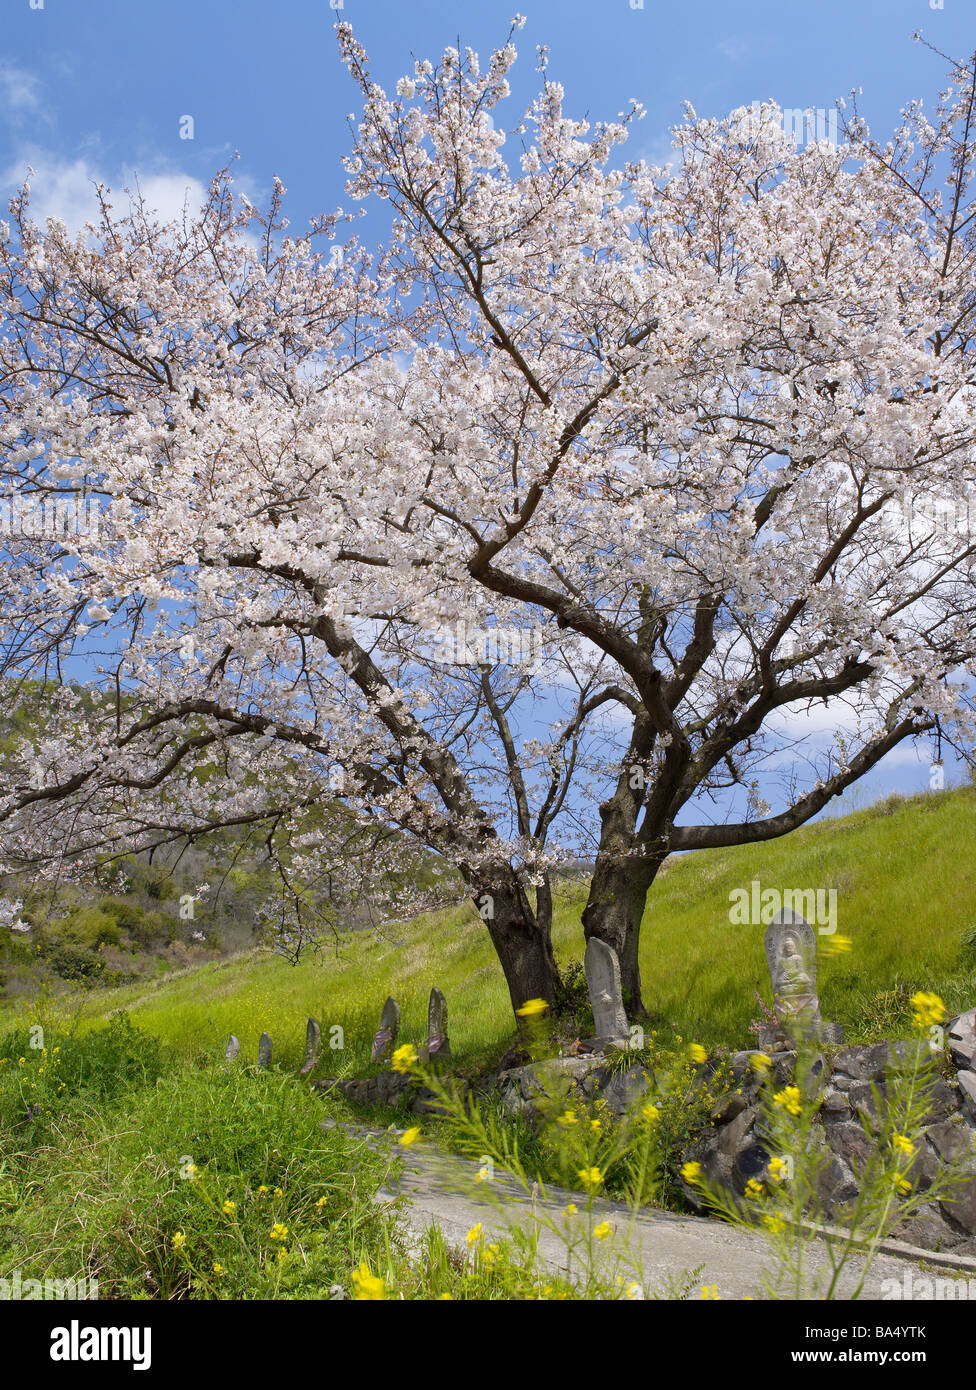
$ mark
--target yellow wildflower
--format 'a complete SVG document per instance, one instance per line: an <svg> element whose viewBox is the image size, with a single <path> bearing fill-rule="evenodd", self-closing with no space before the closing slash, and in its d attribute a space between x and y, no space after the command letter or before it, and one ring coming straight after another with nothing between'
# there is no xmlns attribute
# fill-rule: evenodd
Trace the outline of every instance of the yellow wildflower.
<svg viewBox="0 0 976 1390"><path fill-rule="evenodd" d="M287 1238L288 1232L288 1228L283 1223L277 1222L271 1229L269 1235L271 1240L278 1242L282 1242Z"/></svg>
<svg viewBox="0 0 976 1390"><path fill-rule="evenodd" d="M594 1190L599 1187L602 1181L602 1173L598 1167L593 1166L579 1170L577 1175L583 1186L589 1190Z"/></svg>
<svg viewBox="0 0 976 1390"><path fill-rule="evenodd" d="M645 1120L651 1123L656 1122L660 1117L660 1111L658 1107L653 1104L647 1103L642 1108L642 1115Z"/></svg>
<svg viewBox="0 0 976 1390"><path fill-rule="evenodd" d="M699 1162L691 1161L685 1163L680 1170L680 1174L683 1179L690 1184L696 1184L700 1181L702 1173L701 1165Z"/></svg>
<svg viewBox="0 0 976 1390"><path fill-rule="evenodd" d="M384 1281L380 1278L371 1274L367 1266L363 1261L358 1271L351 1274L355 1300L384 1300L386 1296Z"/></svg>
<svg viewBox="0 0 976 1390"><path fill-rule="evenodd" d="M774 1156L770 1161L768 1167L770 1176L774 1181L779 1182L783 1181L786 1174L787 1164L780 1156Z"/></svg>
<svg viewBox="0 0 976 1390"><path fill-rule="evenodd" d="M236 1203L228 1199L222 1205L222 1212L227 1216L232 1217L235 1215L237 1208Z"/></svg>
<svg viewBox="0 0 976 1390"><path fill-rule="evenodd" d="M895 1150L901 1153L909 1156L913 1156L915 1152L915 1148L912 1142L907 1136L900 1134L896 1134L893 1138L892 1142Z"/></svg>
<svg viewBox="0 0 976 1390"><path fill-rule="evenodd" d="M469 1247L477 1243L482 1239L483 1233L483 1226L480 1222L468 1230L466 1237L466 1242Z"/></svg>
<svg viewBox="0 0 976 1390"><path fill-rule="evenodd" d="M913 1011L913 1024L918 1029L926 1029L934 1025L940 1024L946 1020L946 1008L941 998L933 993L921 991L913 995L910 1001Z"/></svg>
<svg viewBox="0 0 976 1390"><path fill-rule="evenodd" d="M707 1061L708 1054L705 1048L696 1043L689 1044L689 1053L692 1061L699 1064Z"/></svg>
<svg viewBox="0 0 976 1390"><path fill-rule="evenodd" d="M173 1248L177 1250L182 1249L186 1243L186 1238L185 1233L181 1231L177 1231L172 1237L171 1242Z"/></svg>
<svg viewBox="0 0 976 1390"><path fill-rule="evenodd" d="M411 1044L404 1044L396 1049L392 1056L391 1063L394 1070L402 1074L408 1073L418 1060L418 1054L416 1048Z"/></svg>
<svg viewBox="0 0 976 1390"><path fill-rule="evenodd" d="M601 1241L609 1237L612 1233L612 1227L609 1222L603 1221L593 1229L593 1234L596 1239Z"/></svg>
<svg viewBox="0 0 976 1390"><path fill-rule="evenodd" d="M747 1183L745 1189L745 1194L747 1198L756 1199L762 1196L764 1191L762 1183L754 1178L750 1178Z"/></svg>
<svg viewBox="0 0 976 1390"><path fill-rule="evenodd" d="M838 933L827 938L823 946L823 954L828 957L837 956L848 953L852 950L853 943L852 938Z"/></svg>
<svg viewBox="0 0 976 1390"><path fill-rule="evenodd" d="M516 1012L518 1016L527 1018L539 1016L548 1010L549 1006L546 1000L537 998L528 1001L521 1006Z"/></svg>
<svg viewBox="0 0 976 1390"><path fill-rule="evenodd" d="M783 1108L790 1114L794 1116L800 1115L802 1108L802 1099L800 1091L796 1086L787 1086L774 1095L774 1102Z"/></svg>
<svg viewBox="0 0 976 1390"><path fill-rule="evenodd" d="M701 1299L707 1299L718 1300L719 1297L717 1289L717 1285L703 1285L701 1289Z"/></svg>
<svg viewBox="0 0 976 1390"><path fill-rule="evenodd" d="M213 1265L213 1274L216 1276L221 1276L226 1272L223 1264L219 1262L215 1262Z"/></svg>
<svg viewBox="0 0 976 1390"><path fill-rule="evenodd" d="M420 1126L415 1126L407 1129L400 1138L398 1142L400 1146L407 1147L411 1146L419 1137L422 1131Z"/></svg>

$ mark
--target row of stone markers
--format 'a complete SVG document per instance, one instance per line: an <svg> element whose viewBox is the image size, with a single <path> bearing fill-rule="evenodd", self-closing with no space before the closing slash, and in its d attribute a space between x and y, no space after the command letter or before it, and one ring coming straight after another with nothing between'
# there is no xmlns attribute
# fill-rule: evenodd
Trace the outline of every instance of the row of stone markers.
<svg viewBox="0 0 976 1390"><path fill-rule="evenodd" d="M435 986L429 995L427 1041L418 1054L421 1061L428 1062L450 1057L447 1005L445 995ZM399 1005L392 996L387 998L380 1020L380 1026L373 1039L371 1051L371 1062L376 1063L391 1055L398 1037L401 1017ZM305 1056L300 1075L308 1075L316 1066L322 1051L322 1033L318 1021L311 1017L307 1020ZM257 1064L260 1069L268 1069L272 1063L273 1049L272 1038L263 1031L259 1039ZM231 1034L226 1047L225 1058L228 1063L237 1060L240 1053L240 1040Z"/></svg>
<svg viewBox="0 0 976 1390"><path fill-rule="evenodd" d="M839 1026L825 1023L821 1016L817 988L816 938L813 929L799 913L785 908L772 919L765 934L765 946L771 977L775 1013L779 1023L758 1040L763 1047L786 1045L799 1029L823 1042L840 1043L844 1040ZM628 1024L623 1001L619 960L612 947L594 937L588 941L585 953L585 971L595 1027L595 1038L588 1044L593 1051L625 1050L642 1043ZM427 1041L418 1054L425 1063L450 1057L446 996L436 986L429 995ZM371 1062L375 1064L392 1055L399 1035L402 1011L392 995L385 1002L371 1048ZM314 1069L322 1050L321 1025L313 1018L307 1019L305 1060L300 1075L307 1075ZM262 1032L258 1048L258 1067L271 1067L273 1047L270 1035ZM232 1035L226 1047L226 1061L236 1060L240 1050L239 1040Z"/></svg>

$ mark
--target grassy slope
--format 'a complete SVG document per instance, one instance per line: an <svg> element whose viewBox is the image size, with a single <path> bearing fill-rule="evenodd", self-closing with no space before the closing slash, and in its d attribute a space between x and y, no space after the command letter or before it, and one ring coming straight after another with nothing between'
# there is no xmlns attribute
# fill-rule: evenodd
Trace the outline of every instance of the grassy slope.
<svg viewBox="0 0 976 1390"><path fill-rule="evenodd" d="M976 956L962 953L961 934L976 922L976 791L966 789L882 805L812 826L771 844L689 855L673 861L652 890L643 926L642 961L645 1000L656 1022L706 1043L749 1044L748 1022L758 1014L753 988L770 998L761 927L732 926L729 922L729 892L759 878L764 888L837 888L839 932L853 939L853 952L821 963L820 989L824 1015L844 1022L857 1037L883 1036L904 1019L904 997L892 993L898 985L939 990L954 1009L976 1004ZM473 1065L501 1052L511 1039L511 1018L505 985L484 929L472 907L437 912L388 929L387 939L363 933L346 934L318 957L293 967L266 954L252 953L160 980L80 997L75 1006L82 1018L102 1017L120 1007L185 1055L215 1055L232 1031L241 1038L243 1052L253 1058L262 1028L271 1033L280 1062L299 1061L307 1015L344 1029L344 1048L325 1060L324 1071L346 1074L363 1070L384 997L392 991L403 1009L402 1038L419 1040L424 1031L427 993L437 983L449 998L451 1042L457 1059ZM583 953L579 918L584 890L579 886L560 898L553 930L561 964Z"/></svg>

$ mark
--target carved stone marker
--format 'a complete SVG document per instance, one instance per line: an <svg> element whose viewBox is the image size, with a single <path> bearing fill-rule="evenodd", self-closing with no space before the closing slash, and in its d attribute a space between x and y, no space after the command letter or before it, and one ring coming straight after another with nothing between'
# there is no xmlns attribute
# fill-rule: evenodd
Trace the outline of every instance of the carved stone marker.
<svg viewBox="0 0 976 1390"><path fill-rule="evenodd" d="M230 1061L236 1060L239 1054L240 1046L239 1040L236 1036L231 1035L228 1041L225 1054L225 1060Z"/></svg>
<svg viewBox="0 0 976 1390"><path fill-rule="evenodd" d="M446 998L438 988L434 987L430 992L428 1008L428 1035L426 1047L421 1051L421 1060L428 1061L451 1056L448 1035L448 1016Z"/></svg>
<svg viewBox="0 0 976 1390"><path fill-rule="evenodd" d="M790 1038L800 1034L818 1038L823 1037L824 1025L820 1013L817 985L816 935L804 917L791 908L783 908L771 919L765 934L765 949L772 982L774 1006L784 1033Z"/></svg>
<svg viewBox="0 0 976 1390"><path fill-rule="evenodd" d="M263 1032L259 1040L257 1064L259 1068L267 1068L271 1066L272 1058L272 1041L268 1034Z"/></svg>
<svg viewBox="0 0 976 1390"><path fill-rule="evenodd" d="M392 1050L398 1036L400 1023L400 1007L391 995L385 1002L381 1016L379 1029L374 1036L371 1053L371 1061L375 1063Z"/></svg>
<svg viewBox="0 0 976 1390"><path fill-rule="evenodd" d="M307 1022L305 1058L304 1064L299 1075L306 1075L313 1069L317 1062L321 1051L321 1030L317 1021L310 1017Z"/></svg>
<svg viewBox="0 0 976 1390"><path fill-rule="evenodd" d="M623 1004L619 962L615 951L599 938L591 937L587 943L584 960L586 979L595 1025L597 1046L629 1046L630 1037L628 1024Z"/></svg>

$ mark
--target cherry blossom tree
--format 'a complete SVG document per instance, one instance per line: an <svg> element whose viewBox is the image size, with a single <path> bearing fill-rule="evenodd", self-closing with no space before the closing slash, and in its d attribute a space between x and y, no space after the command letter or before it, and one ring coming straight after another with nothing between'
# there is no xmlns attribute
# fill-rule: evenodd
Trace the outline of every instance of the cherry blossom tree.
<svg viewBox="0 0 976 1390"><path fill-rule="evenodd" d="M841 145L795 143L770 103L713 121L688 110L665 169L622 158L638 108L598 126L571 118L541 52L539 97L505 128L514 36L482 66L471 50L420 63L387 95L348 25L338 25L340 51L364 103L348 165L350 195L386 218L382 246L369 255L338 214L289 237L279 188L263 214L218 175L202 212L162 226L138 199L119 215L102 192L100 219L79 234L30 223L27 189L13 201L0 252L0 468L22 515L97 500L97 525L9 528L0 605L6 690L43 680L45 713L11 758L0 813L2 865L76 866L229 825L258 825L298 906L304 882L394 866L410 841L456 868L496 947L514 1005L554 997L553 872L567 855L595 861L582 925L616 949L632 1007L641 1008L638 939L650 885L669 852L768 840L803 824L904 741L928 736L964 749L972 743L971 681L976 659L976 538L964 524L976 490L972 355L974 63L958 66L931 122L913 105L890 143L877 144L854 110ZM333 798L345 809L334 825L320 808Z"/></svg>

